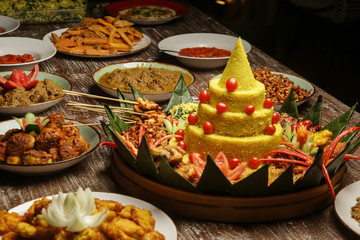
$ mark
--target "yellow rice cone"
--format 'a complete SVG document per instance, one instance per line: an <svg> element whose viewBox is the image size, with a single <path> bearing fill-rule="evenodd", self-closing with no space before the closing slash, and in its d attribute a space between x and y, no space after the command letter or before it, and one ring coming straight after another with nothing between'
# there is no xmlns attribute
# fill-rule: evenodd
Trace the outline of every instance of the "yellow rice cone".
<svg viewBox="0 0 360 240"><path fill-rule="evenodd" d="M237 91L245 91L253 89L256 81L254 77L242 43L241 38L239 38L233 51L228 61L219 83L220 88L226 88L226 81L231 77L236 79L238 83Z"/></svg>

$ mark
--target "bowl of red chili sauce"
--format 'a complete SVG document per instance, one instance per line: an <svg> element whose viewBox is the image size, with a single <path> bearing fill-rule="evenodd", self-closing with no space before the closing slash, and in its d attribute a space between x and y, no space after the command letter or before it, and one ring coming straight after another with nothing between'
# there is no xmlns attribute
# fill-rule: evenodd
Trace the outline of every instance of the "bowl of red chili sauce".
<svg viewBox="0 0 360 240"><path fill-rule="evenodd" d="M191 33L187 34L176 35L168 38L166 38L159 42L158 46L161 51L173 56L181 63L190 67L202 69L210 69L219 68L225 66L238 39L238 37L228 35L212 33ZM251 50L251 45L246 41L242 39L242 40L246 53Z"/></svg>
<svg viewBox="0 0 360 240"><path fill-rule="evenodd" d="M15 69L18 70L32 70L36 64L48 60L56 54L56 49L52 44L39 39L20 37L0 37L0 71L11 71Z"/></svg>

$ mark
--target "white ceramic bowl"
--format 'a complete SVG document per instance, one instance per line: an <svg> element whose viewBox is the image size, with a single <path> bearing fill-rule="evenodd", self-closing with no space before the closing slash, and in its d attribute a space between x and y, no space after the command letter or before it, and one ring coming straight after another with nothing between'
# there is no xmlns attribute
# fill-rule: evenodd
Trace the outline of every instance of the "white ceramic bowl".
<svg viewBox="0 0 360 240"><path fill-rule="evenodd" d="M27 112L31 112L35 114L41 112L42 112L48 109L64 99L66 95L62 96L62 97L52 100L40 103L32 104L24 106L11 107L5 106L0 106L0 115L15 116L24 116ZM54 82L60 86L65 90L71 90L72 86L70 82L66 79L58 75L53 74L45 72L39 72L39 73L36 79L40 81L42 81L46 78L50 79ZM11 75L12 71L8 71L4 72L0 72L0 76L2 76ZM24 71L27 75L31 72L29 71Z"/></svg>
<svg viewBox="0 0 360 240"><path fill-rule="evenodd" d="M0 27L4 29L5 31L1 33L0 32L0 36L3 35L4 35L16 30L20 25L20 22L17 20L13 18L6 16L1 16L0 14Z"/></svg>
<svg viewBox="0 0 360 240"><path fill-rule="evenodd" d="M164 51L166 53L175 57L183 64L194 68L205 69L212 69L221 67L225 66L229 58L230 57L208 58L204 58L185 56L181 56L176 53L170 52L165 50L169 50L179 52L182 48L201 47L214 47L230 51L234 51L233 50L239 38L233 36L213 33L191 33L187 34L176 35L168 38L166 38L159 42L158 46L160 51ZM246 41L242 39L242 41L246 54L251 50L251 45Z"/></svg>
<svg viewBox="0 0 360 240"><path fill-rule="evenodd" d="M0 169L11 172L21 175L45 175L55 173L65 169L78 163L88 156L92 152L96 149L100 142L100 135L96 129L90 126L79 126L80 133L86 140L90 146L89 150L85 153L77 157L61 161L48 164L38 165L30 165L8 164L0 161ZM0 134L3 134L7 131L11 129L20 129L20 127L15 120L7 120L9 121L0 122ZM73 121L74 124L81 124L81 122ZM70 120L66 120L67 123Z"/></svg>
<svg viewBox="0 0 360 240"><path fill-rule="evenodd" d="M189 71L183 68L174 65L162 63L152 62L128 62L124 63L109 65L99 69L93 74L93 79L96 85L100 87L103 91L112 96L117 98L117 91L113 89L104 86L99 83L100 78L106 73L112 72L117 69L121 69L134 68L139 66L143 67L162 68L175 71L179 71L185 74L187 74L192 78L192 82L190 85L194 83L195 79L194 75ZM171 92L155 93L142 94L149 100L159 102L163 102L169 100L172 94L172 90ZM134 100L132 93L121 92L129 99Z"/></svg>
<svg viewBox="0 0 360 240"><path fill-rule="evenodd" d="M0 56L8 54L21 55L26 54L30 54L34 57L35 61L31 62L24 63L10 64L0 64L0 71L12 71L13 69L22 70L32 70L35 65L39 63L49 59L56 54L56 48L51 44L42 40L32 38L14 37L0 37Z"/></svg>

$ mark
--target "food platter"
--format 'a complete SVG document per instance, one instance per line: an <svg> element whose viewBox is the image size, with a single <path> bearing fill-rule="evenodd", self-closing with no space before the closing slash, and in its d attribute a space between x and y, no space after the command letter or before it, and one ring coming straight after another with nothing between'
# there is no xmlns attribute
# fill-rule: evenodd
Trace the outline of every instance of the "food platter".
<svg viewBox="0 0 360 240"><path fill-rule="evenodd" d="M174 213L183 216L197 219L214 221L229 222L240 222L244 223L277 221L306 216L314 212L319 211L329 206L333 200L326 183L313 188L288 194L260 197L238 197L211 195L194 193L172 188L149 179L137 173L122 160L116 151L113 151L113 161L112 172L116 182L121 187L129 194L147 201L162 208L164 211ZM332 181L335 191L339 190L343 181L343 177L346 172L346 165L344 164L334 176Z"/></svg>
<svg viewBox="0 0 360 240"><path fill-rule="evenodd" d="M70 53L59 51L63 54L87 58L109 58L123 56L133 54L141 51L145 49L150 45L151 41L150 37L144 34L143 33L143 38L128 52L119 52L115 54L99 55L96 56L92 55L78 54ZM46 34L43 38L44 41L47 42L52 45L53 44L51 40L51 34L53 33L59 36L69 28L64 28L62 29L55 30Z"/></svg>
<svg viewBox="0 0 360 240"><path fill-rule="evenodd" d="M23 106L14 107L0 106L0 115L15 116L22 116L26 114L27 112L31 112L35 114L38 113L42 112L57 104L65 98L65 93L62 97L52 100L40 103L39 103ZM70 82L65 78L55 74L44 72L39 72L38 77L37 75L37 80L42 81L46 78L48 78L60 86L65 90L71 90L72 86ZM4 76L9 75L11 74L11 70L7 72L0 72L0 76ZM31 71L26 71L24 72L28 75Z"/></svg>
<svg viewBox="0 0 360 240"><path fill-rule="evenodd" d="M153 205L139 199L132 197L120 194L100 192L92 192L92 196L101 200L107 200L114 201L120 203L125 206L126 205L133 205L139 208L144 209L151 210L152 216L155 220L155 230L159 232L164 235L166 239L177 239L177 232L176 227L170 217L166 215L163 211ZM24 214L35 201L41 199L35 199L24 203L13 208L8 211L17 213L21 215ZM52 198L52 196L47 196L48 200Z"/></svg>
<svg viewBox="0 0 360 240"><path fill-rule="evenodd" d="M314 94L315 90L314 86L308 81L302 78L292 75L284 73L276 72L271 72L274 74L280 74L288 78L293 82L294 82L294 85L298 85L302 88L310 92L309 96L305 98L301 101L297 101L296 103L298 107L299 106L311 98L312 95ZM274 104L274 109L275 111L279 111L282 105L283 104L277 103ZM220 78L221 78L222 74L215 76L215 78L213 79Z"/></svg>
<svg viewBox="0 0 360 240"><path fill-rule="evenodd" d="M280 74L288 78L293 82L294 82L294 85L298 85L302 88L310 92L309 96L300 101L297 101L297 106L299 106L311 98L312 95L314 94L315 90L314 86L308 81L302 78L292 75L284 73L276 72L271 72L275 74ZM283 104L277 103L275 104L274 105L274 109L275 111L279 111L282 105Z"/></svg>
<svg viewBox="0 0 360 240"><path fill-rule="evenodd" d="M122 18L130 21L136 24L147 25L155 25L162 24L166 23L183 16L188 12L188 7L180 3L171 1L157 0L129 0L125 1L114 2L106 7L106 11L110 14L114 16L118 15L120 11L131 8L136 7L146 6L163 7L171 9L176 12L175 16L164 18L149 18L145 19L137 18L130 18L122 17Z"/></svg>
<svg viewBox="0 0 360 240"><path fill-rule="evenodd" d="M25 165L9 164L0 162L0 170L4 170L21 175L27 175L31 176L46 175L55 173L77 164L83 160L96 149L100 142L100 135L96 129L90 126L81 126L79 128L81 136L83 136L90 146L88 151L84 154L77 157L53 163L40 165ZM20 129L19 124L14 120L7 120L9 121L0 122L0 134L4 134L7 130L12 129ZM71 121L75 124L81 124L81 122ZM69 120L66 120L67 123Z"/></svg>
<svg viewBox="0 0 360 240"><path fill-rule="evenodd" d="M4 32L0 32L0 36L3 35L7 34L14 31L20 26L20 22L17 20L13 18L6 16L4 16L0 15L0 27L4 29L5 30Z"/></svg>
<svg viewBox="0 0 360 240"><path fill-rule="evenodd" d="M334 205L335 212L340 221L348 228L358 235L360 235L360 224L353 218L352 217L350 213L351 209L356 203L356 198L360 196L360 181L351 184L339 191L335 200Z"/></svg>
<svg viewBox="0 0 360 240"><path fill-rule="evenodd" d="M235 45L239 38L233 36L221 34L211 33L189 33L187 34L182 34L169 37L164 39L160 41L158 45L159 49L169 55L174 56L177 60L183 64L194 68L205 69L212 69L222 67L227 63L229 57L207 58L203 58L187 56L180 56L177 52L184 48L195 47L214 47L227 50L232 51ZM246 54L251 50L251 45L247 41L242 39L242 41Z"/></svg>
<svg viewBox="0 0 360 240"><path fill-rule="evenodd" d="M12 64L0 64L0 71L12 71L13 69L22 70L32 70L36 64L45 61L49 59L55 55L57 51L53 44L38 39L22 37L0 37L0 56L8 54L20 55L25 54L30 54L34 57L35 61L31 62Z"/></svg>
<svg viewBox="0 0 360 240"><path fill-rule="evenodd" d="M101 68L94 72L93 77L94 83L99 87L105 92L113 97L117 97L117 91L99 84L99 80L105 73L114 71L116 69L121 69L134 68L139 66L147 68L149 67L156 68L162 68L174 71L179 71L185 74L187 74L192 78L192 82L190 85L195 82L195 78L193 74L189 71L181 67L169 64L153 62L129 62L125 63L122 63L110 65ZM169 100L172 94L172 90L171 92L153 93L143 94L147 99L158 102L161 102ZM133 93L121 92L129 99L134 100Z"/></svg>

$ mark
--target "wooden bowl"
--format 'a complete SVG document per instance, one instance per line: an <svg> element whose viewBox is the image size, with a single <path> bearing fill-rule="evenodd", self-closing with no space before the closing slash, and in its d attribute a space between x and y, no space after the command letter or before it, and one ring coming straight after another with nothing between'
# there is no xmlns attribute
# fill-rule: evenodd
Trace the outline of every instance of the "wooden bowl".
<svg viewBox="0 0 360 240"><path fill-rule="evenodd" d="M187 217L204 220L227 222L241 222L245 223L256 222L266 222L290 219L305 216L323 209L329 206L334 201L326 183L317 187L302 191L286 194L262 197L236 197L211 195L188 192L167 186L151 180L137 173L122 160L115 150L113 156L114 163L111 170L118 185L131 195L149 202L153 204L167 212ZM346 165L345 163L333 177L332 181L335 191L339 191L346 171Z"/></svg>

